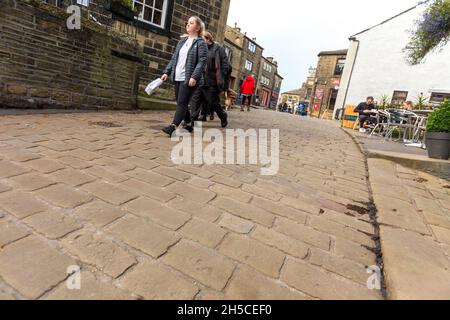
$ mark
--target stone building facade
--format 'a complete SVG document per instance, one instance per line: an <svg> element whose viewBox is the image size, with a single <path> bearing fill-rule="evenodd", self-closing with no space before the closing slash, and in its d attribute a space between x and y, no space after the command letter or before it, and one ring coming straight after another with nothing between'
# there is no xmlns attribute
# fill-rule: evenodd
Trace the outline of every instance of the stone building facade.
<svg viewBox="0 0 450 320"><path fill-rule="evenodd" d="M259 98L259 105L263 107L270 108L275 108L278 100L279 90L281 86L281 82L277 81L281 78L278 74L278 65L276 61L271 57L262 57L262 61L260 65L260 69L257 86L256 93ZM276 86L278 86L278 94L273 95ZM278 77L275 76L278 75Z"/></svg>
<svg viewBox="0 0 450 320"><path fill-rule="evenodd" d="M139 75L143 72L142 53L136 41L90 20L81 19L82 30L68 30L66 24L68 14L62 9L42 1L22 0L2 0L0 8L0 107L31 108L82 108L105 109L129 109L137 107L137 96L139 81Z"/></svg>
<svg viewBox="0 0 450 320"><path fill-rule="evenodd" d="M133 5L136 9L135 17L130 9L127 15L114 9L110 0L3 0L0 9L0 71L0 107L45 107L51 105L55 107L104 108L134 108L138 105L145 107L159 107L174 97L172 84L165 84L151 99L138 97L144 97L143 89L148 82L160 76L168 63L178 41L183 33L186 20L192 15L198 15L204 20L208 30L215 34L218 41L223 41L230 0L171 0L141 1L133 0ZM80 5L82 16L81 30L68 30L66 24L67 17L66 8L72 4Z"/></svg>
<svg viewBox="0 0 450 320"><path fill-rule="evenodd" d="M275 78L274 85L272 91L272 105L269 107L275 109L276 109L278 101L279 101L282 83L284 78L280 75L279 76L278 71L275 75L274 80Z"/></svg>
<svg viewBox="0 0 450 320"><path fill-rule="evenodd" d="M229 49L233 50L234 59L233 62L233 69L234 71L232 75L235 80L234 81L232 89L237 92L238 92L243 80L250 75L254 75L256 82L258 83L264 48L256 42L256 38L250 39L246 33L242 33L240 28L236 25L234 27L226 26L225 39L226 39L225 44ZM253 105L260 99L256 93L254 96Z"/></svg>
<svg viewBox="0 0 450 320"><path fill-rule="evenodd" d="M313 91L316 77L316 69L311 67L308 72L308 76L306 80L302 85L300 92L301 99L309 102L311 98L312 92Z"/></svg>
<svg viewBox="0 0 450 320"><path fill-rule="evenodd" d="M278 100L283 79L278 73L278 63L271 57L264 58L263 54L264 48L256 42L256 38L250 39L235 23L235 27L226 26L224 45L230 60L233 70L231 77L230 88L238 94L241 85L246 77L250 75L254 75L257 87L255 93L252 103L258 105L269 108L275 108Z"/></svg>
<svg viewBox="0 0 450 320"><path fill-rule="evenodd" d="M224 47L226 51L229 58L230 63L232 67L232 72L230 82L230 89L237 93L239 91L239 87L242 80L242 57L244 38L244 34L242 34L240 29L236 26L233 28L226 25L226 29L224 43Z"/></svg>
<svg viewBox="0 0 450 320"><path fill-rule="evenodd" d="M286 92L284 92L280 95L279 100L279 104L283 104L285 103L290 107L293 109L297 106L300 101L302 101L300 88Z"/></svg>
<svg viewBox="0 0 450 320"><path fill-rule="evenodd" d="M319 59L316 69L313 90L314 94L311 96L310 107L312 110L311 115L324 118L332 118L333 113L340 86L340 83L346 60L347 50L339 50L335 51L323 51L318 54Z"/></svg>

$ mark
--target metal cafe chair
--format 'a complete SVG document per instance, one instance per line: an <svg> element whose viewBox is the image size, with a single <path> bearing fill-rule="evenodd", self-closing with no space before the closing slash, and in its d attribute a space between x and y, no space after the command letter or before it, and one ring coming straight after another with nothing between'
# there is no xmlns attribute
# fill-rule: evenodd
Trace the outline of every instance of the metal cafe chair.
<svg viewBox="0 0 450 320"><path fill-rule="evenodd" d="M389 112L383 110L379 110L378 112L377 119L377 123L375 127L373 129L370 135L372 136L377 135L377 136L381 136L386 133L387 128L389 123L390 116Z"/></svg>
<svg viewBox="0 0 450 320"><path fill-rule="evenodd" d="M428 117L423 115L417 115L415 116L414 117L414 123L415 127L412 134L412 140L411 138L412 143L421 143L422 146L424 146L424 142L426 129L426 123L428 119Z"/></svg>
<svg viewBox="0 0 450 320"><path fill-rule="evenodd" d="M415 125L411 124L410 120L415 114L412 112L406 111L408 112L402 111L395 110L391 111L388 111L390 115L388 121L386 132L385 141L389 140L392 141L394 132L398 132L399 138L395 141L400 141L403 132L403 141L405 141L407 133L411 130L415 129Z"/></svg>

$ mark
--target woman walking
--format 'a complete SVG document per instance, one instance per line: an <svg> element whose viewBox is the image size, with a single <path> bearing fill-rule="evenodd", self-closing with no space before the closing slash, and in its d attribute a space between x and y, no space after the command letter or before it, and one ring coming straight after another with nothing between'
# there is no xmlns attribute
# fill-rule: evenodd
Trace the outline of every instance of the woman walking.
<svg viewBox="0 0 450 320"><path fill-rule="evenodd" d="M203 117L206 118L209 109L212 118L215 112L220 117L222 129L228 126L228 118L227 114L223 109L221 105L220 96L221 93L228 90L225 86L225 78L230 68L227 55L223 47L214 41L211 33L205 31L204 38L208 47L207 64L204 77L204 82L196 91L192 99L192 106L193 120L197 122L202 105L205 107L203 111Z"/></svg>
<svg viewBox="0 0 450 320"><path fill-rule="evenodd" d="M191 116L189 110L189 103L196 89L202 84L203 78L203 73L205 68L207 57L207 46L202 36L205 29L205 25L199 17L193 16L188 21L186 27L187 34L182 37L177 46L170 62L165 70L161 80L166 81L170 78L175 84L175 90L177 107L172 124L162 130L171 137L172 135L184 120L185 126L184 128L190 132L194 131L191 125Z"/></svg>
<svg viewBox="0 0 450 320"><path fill-rule="evenodd" d="M241 87L242 102L241 103L241 111L244 111L245 106L247 106L247 111L250 111L250 107L252 99L253 94L256 87L255 82L254 76L250 74L244 81Z"/></svg>

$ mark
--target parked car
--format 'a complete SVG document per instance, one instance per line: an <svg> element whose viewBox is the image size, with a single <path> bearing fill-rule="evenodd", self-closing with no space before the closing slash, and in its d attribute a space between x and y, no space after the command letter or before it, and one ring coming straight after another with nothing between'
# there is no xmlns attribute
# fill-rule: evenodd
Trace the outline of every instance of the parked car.
<svg viewBox="0 0 450 320"><path fill-rule="evenodd" d="M308 114L309 106L309 102L303 101L301 103L300 101L297 107L297 111L296 113L301 116L307 116Z"/></svg>

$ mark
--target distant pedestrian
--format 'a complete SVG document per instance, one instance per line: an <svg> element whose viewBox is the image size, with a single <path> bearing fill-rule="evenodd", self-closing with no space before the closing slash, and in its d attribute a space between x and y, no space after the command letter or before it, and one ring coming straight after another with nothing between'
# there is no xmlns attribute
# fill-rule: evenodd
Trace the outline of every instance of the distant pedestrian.
<svg viewBox="0 0 450 320"><path fill-rule="evenodd" d="M193 121L197 121L202 105L206 106L203 111L203 117L207 116L209 110L211 117L216 113L220 119L222 128L228 127L228 115L222 108L220 96L222 92L226 91L229 89L224 87L225 77L228 72L229 66L228 58L224 48L218 43L214 42L212 34L209 32L204 32L204 38L208 47L207 62L204 77L204 83L196 89L191 102L193 117Z"/></svg>
<svg viewBox="0 0 450 320"><path fill-rule="evenodd" d="M186 33L178 43L174 53L170 62L166 68L161 79L166 82L169 78L175 83L175 90L177 107L172 124L162 130L171 137L184 120L186 130L192 133L191 118L189 110L189 103L195 91L202 83L205 66L207 59L207 46L202 36L205 29L205 25L199 17L194 16L188 19L186 26Z"/></svg>
<svg viewBox="0 0 450 320"><path fill-rule="evenodd" d="M245 106L247 106L247 111L250 111L250 108L252 100L253 95L256 87L255 83L255 79L253 75L249 75L244 81L240 89L241 89L242 100L241 105L241 111L244 111Z"/></svg>
<svg viewBox="0 0 450 320"><path fill-rule="evenodd" d="M366 131L364 127L365 123L367 122L372 123L376 122L376 119L371 117L370 115L373 109L375 111L374 98L370 96L371 97L367 97L366 102L364 102L360 103L354 111L354 112L359 114L359 116L360 132L364 133Z"/></svg>

